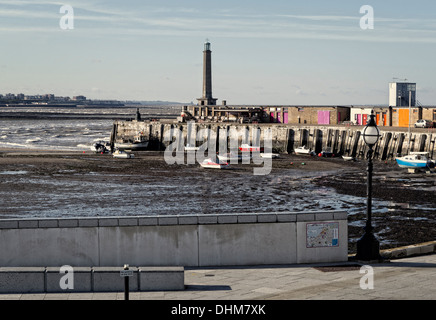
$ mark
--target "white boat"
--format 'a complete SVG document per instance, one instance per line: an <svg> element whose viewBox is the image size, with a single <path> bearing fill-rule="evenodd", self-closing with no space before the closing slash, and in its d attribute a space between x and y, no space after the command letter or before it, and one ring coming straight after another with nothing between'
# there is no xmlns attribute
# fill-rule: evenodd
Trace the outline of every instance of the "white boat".
<svg viewBox="0 0 436 320"><path fill-rule="evenodd" d="M138 136L131 140L124 140L119 142L115 142L114 147L120 150L142 150L147 148L149 143L150 142L146 140L145 141L143 136Z"/></svg>
<svg viewBox="0 0 436 320"><path fill-rule="evenodd" d="M435 166L435 161L428 158L429 154L428 152L411 152L410 154L402 157L398 157L396 158L397 164L402 168L417 169L424 168L422 169L429 168L434 168Z"/></svg>
<svg viewBox="0 0 436 320"><path fill-rule="evenodd" d="M115 150L113 154L114 159L115 158L128 159L134 158L134 154L131 154L121 150Z"/></svg>
<svg viewBox="0 0 436 320"><path fill-rule="evenodd" d="M240 148L239 146L240 151L247 152L247 151L251 152L256 151L260 152L263 151L263 148L259 146L251 146L247 144L241 144Z"/></svg>
<svg viewBox="0 0 436 320"><path fill-rule="evenodd" d="M354 157L348 156L342 156L342 158L346 161L353 161L356 159Z"/></svg>
<svg viewBox="0 0 436 320"><path fill-rule="evenodd" d="M260 153L260 156L264 158L269 158L273 159L274 158L278 158L279 156L279 154L275 153Z"/></svg>
<svg viewBox="0 0 436 320"><path fill-rule="evenodd" d="M206 168L219 169L223 169L228 167L230 165L226 162L222 162L218 160L214 160L211 158L205 158L201 164L200 162L201 167Z"/></svg>
<svg viewBox="0 0 436 320"><path fill-rule="evenodd" d="M230 161L234 162L238 161L249 160L251 159L251 155L244 155L236 154L232 152L221 155L217 155L218 159L221 161L226 162Z"/></svg>
<svg viewBox="0 0 436 320"><path fill-rule="evenodd" d="M199 147L196 147L189 144L188 143L185 147L185 151L198 151L199 149Z"/></svg>
<svg viewBox="0 0 436 320"><path fill-rule="evenodd" d="M295 152L295 154L300 155L308 155L313 151L309 148L308 148L304 145L299 147L294 150Z"/></svg>

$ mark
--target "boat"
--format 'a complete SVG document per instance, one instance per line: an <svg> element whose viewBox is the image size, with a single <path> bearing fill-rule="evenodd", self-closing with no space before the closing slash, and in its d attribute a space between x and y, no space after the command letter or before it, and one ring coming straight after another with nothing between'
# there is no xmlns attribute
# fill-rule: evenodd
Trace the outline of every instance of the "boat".
<svg viewBox="0 0 436 320"><path fill-rule="evenodd" d="M205 168L218 169L223 169L228 167L230 165L226 162L222 162L219 160L214 160L211 158L205 158L201 164L200 162L201 167Z"/></svg>
<svg viewBox="0 0 436 320"><path fill-rule="evenodd" d="M90 149L95 152L98 153L104 153L109 152L111 148L110 146L110 142L104 141L98 141L92 145Z"/></svg>
<svg viewBox="0 0 436 320"><path fill-rule="evenodd" d="M346 161L355 161L355 158L351 156L342 156L342 158Z"/></svg>
<svg viewBox="0 0 436 320"><path fill-rule="evenodd" d="M245 152L257 152L255 151L262 152L263 150L263 148L259 146L251 146L247 144L241 144L241 146L239 148L240 151Z"/></svg>
<svg viewBox="0 0 436 320"><path fill-rule="evenodd" d="M145 141L143 136L138 136L131 140L123 140L120 142L115 142L114 147L120 150L142 150L147 148L149 143L150 142L146 140Z"/></svg>
<svg viewBox="0 0 436 320"><path fill-rule="evenodd" d="M134 158L134 154L128 153L122 150L115 150L113 154L114 159L115 158L119 158L126 159Z"/></svg>
<svg viewBox="0 0 436 320"><path fill-rule="evenodd" d="M199 147L196 147L189 144L188 143L185 147L185 151L198 151L199 149Z"/></svg>
<svg viewBox="0 0 436 320"><path fill-rule="evenodd" d="M275 153L260 153L260 156L264 158L269 158L273 159L274 158L278 158L279 156L279 154Z"/></svg>
<svg viewBox="0 0 436 320"><path fill-rule="evenodd" d="M307 155L311 154L312 150L306 146L304 145L302 146L301 146L295 149L295 154L300 155Z"/></svg>
<svg viewBox="0 0 436 320"><path fill-rule="evenodd" d="M429 159L428 155L430 154L427 152L411 152L410 154L402 157L397 157L396 160L398 165L402 168L418 169L423 168L423 169L428 168L434 168L435 166L435 160Z"/></svg>
<svg viewBox="0 0 436 320"><path fill-rule="evenodd" d="M218 159L225 162L230 161L234 162L238 161L249 160L251 159L251 155L244 155L236 154L232 152L228 153L226 153L222 155L221 154L217 155Z"/></svg>
<svg viewBox="0 0 436 320"><path fill-rule="evenodd" d="M335 155L331 150L330 148L326 148L326 149L321 151L318 155L320 157L335 157Z"/></svg>

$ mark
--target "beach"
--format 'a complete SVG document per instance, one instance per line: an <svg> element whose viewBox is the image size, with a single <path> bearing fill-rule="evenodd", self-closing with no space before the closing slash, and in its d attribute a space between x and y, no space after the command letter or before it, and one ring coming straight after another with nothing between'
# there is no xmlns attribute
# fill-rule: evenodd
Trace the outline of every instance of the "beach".
<svg viewBox="0 0 436 320"><path fill-rule="evenodd" d="M230 213L336 210L347 211L349 219L349 251L354 253L355 241L362 235L366 217L366 161L347 162L339 158L324 158L283 154L272 162L272 170L267 176L253 175L254 164L232 164L228 170L203 169L197 164L166 164L163 152L147 151L137 151L133 159L115 159L109 154L97 154L90 151L75 152L57 151L34 151L19 149L0 149L0 198L2 202L0 218L9 218L109 216ZM436 208L434 175L424 173L408 174L407 170L401 169L392 161L386 162L376 161L374 165L373 196L373 227L383 249L431 241L436 238Z"/></svg>

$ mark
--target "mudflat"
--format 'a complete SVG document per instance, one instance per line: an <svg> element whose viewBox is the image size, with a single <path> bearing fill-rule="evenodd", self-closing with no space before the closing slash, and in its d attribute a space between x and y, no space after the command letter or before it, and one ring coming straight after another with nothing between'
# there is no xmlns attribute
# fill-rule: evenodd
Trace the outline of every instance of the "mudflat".
<svg viewBox="0 0 436 320"><path fill-rule="evenodd" d="M203 169L197 164L166 164L163 152L137 151L133 159L116 159L108 154L69 152L32 151L15 149L1 149L0 154L0 218L103 216L228 213L324 210L343 210L348 212L349 224L350 253L354 252L355 242L362 234L366 218L366 161L347 162L340 158L325 158L291 155L284 155L272 160L272 171L267 175L253 175L253 168L264 164L231 164L228 170ZM394 161L375 161L373 184L373 226L383 249L436 240L436 175L423 172L412 174L398 167Z"/></svg>

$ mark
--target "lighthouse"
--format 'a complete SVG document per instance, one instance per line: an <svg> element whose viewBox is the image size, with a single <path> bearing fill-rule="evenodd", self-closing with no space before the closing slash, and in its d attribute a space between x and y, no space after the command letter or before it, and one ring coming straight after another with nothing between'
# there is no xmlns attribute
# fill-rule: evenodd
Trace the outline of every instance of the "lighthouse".
<svg viewBox="0 0 436 320"><path fill-rule="evenodd" d="M204 44L203 59L203 92L202 97L197 99L199 105L216 105L217 99L213 98L212 91L212 69L211 56L210 43L207 39Z"/></svg>

